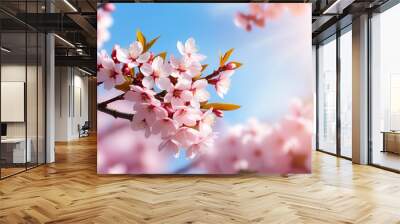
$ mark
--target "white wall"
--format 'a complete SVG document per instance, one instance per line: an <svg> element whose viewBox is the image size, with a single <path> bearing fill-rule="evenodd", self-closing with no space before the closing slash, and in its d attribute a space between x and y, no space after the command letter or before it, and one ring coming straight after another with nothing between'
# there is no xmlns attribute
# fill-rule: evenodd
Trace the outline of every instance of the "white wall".
<svg viewBox="0 0 400 224"><path fill-rule="evenodd" d="M68 95L69 91L70 78L69 75L69 68L65 67L56 67L55 70L55 128L55 141L68 141L68 132L69 124L68 126L69 108L69 103L68 105L69 97Z"/></svg>
<svg viewBox="0 0 400 224"><path fill-rule="evenodd" d="M396 130L400 129L400 114L395 110L400 98L400 93L392 91L391 90L396 84L393 79L400 76L400 55L399 57L400 47L399 41L400 39L399 25L400 17L400 5L397 5L392 8L380 14L373 15L372 20L372 93L372 133L373 151L380 152L383 147L383 140L382 131Z"/></svg>
<svg viewBox="0 0 400 224"><path fill-rule="evenodd" d="M25 77L26 75L26 71L30 74L36 74L36 67L32 66L28 66L16 64L5 64L1 66L1 82L22 82L26 83ZM26 122L7 122L7 133L8 137L25 137L25 130ZM27 106L35 107L34 110L37 106L36 101L36 88L27 88ZM28 138L30 133L30 128L34 128L36 131L36 121L37 117L35 113L27 113L28 122L34 121L35 124L29 123L28 126ZM36 86L36 80L28 80L30 85ZM6 110L9 108L1 108L1 110ZM28 111L28 112L32 112L32 109ZM34 104L30 103L34 102Z"/></svg>
<svg viewBox="0 0 400 224"><path fill-rule="evenodd" d="M88 78L81 72L78 69L70 67L56 67L56 76L55 107L55 125L56 129L55 136L55 141L70 141L79 137L78 129L78 125L83 125L88 119Z"/></svg>

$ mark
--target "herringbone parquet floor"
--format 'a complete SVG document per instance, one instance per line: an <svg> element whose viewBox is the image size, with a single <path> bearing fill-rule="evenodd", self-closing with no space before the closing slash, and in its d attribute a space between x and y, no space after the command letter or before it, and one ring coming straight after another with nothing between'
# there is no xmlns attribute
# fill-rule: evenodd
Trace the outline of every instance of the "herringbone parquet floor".
<svg viewBox="0 0 400 224"><path fill-rule="evenodd" d="M171 224L186 223L356 223L368 223L375 224L400 223L400 175L371 167L354 165L348 161L317 152L313 155L313 175L294 175L289 177L244 175L230 176L100 176L96 175L96 139L92 137L80 141L57 145L57 163L40 167L7 179L0 181L0 223L165 223Z"/></svg>

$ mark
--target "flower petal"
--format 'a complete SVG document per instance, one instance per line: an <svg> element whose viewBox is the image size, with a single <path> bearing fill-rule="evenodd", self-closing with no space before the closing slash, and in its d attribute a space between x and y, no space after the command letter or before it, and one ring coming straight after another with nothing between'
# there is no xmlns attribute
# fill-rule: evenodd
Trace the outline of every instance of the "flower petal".
<svg viewBox="0 0 400 224"><path fill-rule="evenodd" d="M116 53L116 57L118 61L123 63L127 63L129 62L128 57L128 51L126 49L120 48L117 44L114 49L115 49Z"/></svg>
<svg viewBox="0 0 400 224"><path fill-rule="evenodd" d="M163 77L162 77L157 80L157 85L161 90L165 90L170 91L173 87L173 86L169 78Z"/></svg>
<svg viewBox="0 0 400 224"><path fill-rule="evenodd" d="M146 63L142 65L140 69L141 73L145 76L151 76L153 74L153 70L151 65L147 63Z"/></svg>
<svg viewBox="0 0 400 224"><path fill-rule="evenodd" d="M206 101L210 98L210 94L207 90L203 89L198 89L197 91L196 89L195 95L196 96L194 96L197 101L202 102Z"/></svg>
<svg viewBox="0 0 400 224"><path fill-rule="evenodd" d="M208 84L207 80L205 79L200 79L196 81L192 84L192 88L200 89L205 88Z"/></svg>
<svg viewBox="0 0 400 224"><path fill-rule="evenodd" d="M197 52L196 44L194 39L191 36L185 43L185 49L186 53L191 53L189 54Z"/></svg>
<svg viewBox="0 0 400 224"><path fill-rule="evenodd" d="M184 101L179 98L173 97L171 99L171 104L173 108L176 108L180 106L184 106Z"/></svg>
<svg viewBox="0 0 400 224"><path fill-rule="evenodd" d="M176 59L174 55L171 55L170 58L170 64L171 64L173 68L178 68L180 64L180 60Z"/></svg>
<svg viewBox="0 0 400 224"><path fill-rule="evenodd" d="M187 148L196 142L198 142L197 141L199 137L199 132L196 130L192 128L182 127L184 128L180 128L174 137L175 140L180 143L183 147Z"/></svg>
<svg viewBox="0 0 400 224"><path fill-rule="evenodd" d="M138 60L136 61L140 63L144 63L148 62L151 56L152 55L148 52L146 52L142 54L135 60Z"/></svg>
<svg viewBox="0 0 400 224"><path fill-rule="evenodd" d="M125 81L124 76L122 75L118 75L115 77L115 81L116 85L119 85L124 83Z"/></svg>
<svg viewBox="0 0 400 224"><path fill-rule="evenodd" d="M148 76L146 77L144 77L142 81L143 86L149 89L152 89L154 86L154 81L152 77Z"/></svg>
<svg viewBox="0 0 400 224"><path fill-rule="evenodd" d="M193 97L193 96L192 92L188 90L183 90L185 91L182 91L180 98L185 102L191 101Z"/></svg>
<svg viewBox="0 0 400 224"><path fill-rule="evenodd" d="M159 151L164 150L175 155L173 156L177 158L179 155L179 148L178 144L175 140L171 139L166 139L168 140L164 140L159 146Z"/></svg>
<svg viewBox="0 0 400 224"><path fill-rule="evenodd" d="M175 88L181 90L185 90L190 89L191 85L191 81L186 79L181 79L183 78L177 80L179 81L176 83Z"/></svg>
<svg viewBox="0 0 400 224"><path fill-rule="evenodd" d="M159 56L158 56L153 60L152 65L152 69L155 71L160 71L162 69L163 63L164 63L162 58Z"/></svg>
<svg viewBox="0 0 400 224"><path fill-rule="evenodd" d="M143 47L141 43L137 41L133 42L130 46L129 51L130 56L134 59L137 59L142 52L143 51Z"/></svg>
<svg viewBox="0 0 400 224"><path fill-rule="evenodd" d="M181 43L183 42L178 41L177 44L177 48L181 55L185 55L185 48L183 44Z"/></svg>

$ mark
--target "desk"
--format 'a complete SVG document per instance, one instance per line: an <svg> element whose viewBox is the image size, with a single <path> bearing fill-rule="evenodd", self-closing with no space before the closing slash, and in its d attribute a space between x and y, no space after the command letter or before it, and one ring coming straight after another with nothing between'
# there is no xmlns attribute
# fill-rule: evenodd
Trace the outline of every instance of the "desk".
<svg viewBox="0 0 400 224"><path fill-rule="evenodd" d="M1 139L1 153L2 159L6 159L6 163L15 163L13 164L31 162L31 148L32 140L28 138L26 142L28 143L26 149L27 149L25 153L25 138L4 138L6 139Z"/></svg>
<svg viewBox="0 0 400 224"><path fill-rule="evenodd" d="M400 154L400 132L385 131L387 132L382 132L383 134L383 152L390 152L398 154Z"/></svg>

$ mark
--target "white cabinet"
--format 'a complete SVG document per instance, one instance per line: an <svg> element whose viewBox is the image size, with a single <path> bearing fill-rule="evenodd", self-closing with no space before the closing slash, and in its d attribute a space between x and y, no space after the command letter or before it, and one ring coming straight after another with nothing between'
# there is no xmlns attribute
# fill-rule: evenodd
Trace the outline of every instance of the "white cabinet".
<svg viewBox="0 0 400 224"><path fill-rule="evenodd" d="M5 139L2 139L1 142L3 148L4 146L5 150L3 151L10 151L12 155L12 163L20 163L31 162L32 160L32 152L31 154L32 143L31 139L27 139L26 143L24 138L9 138ZM26 152L25 149L25 145L27 142Z"/></svg>

